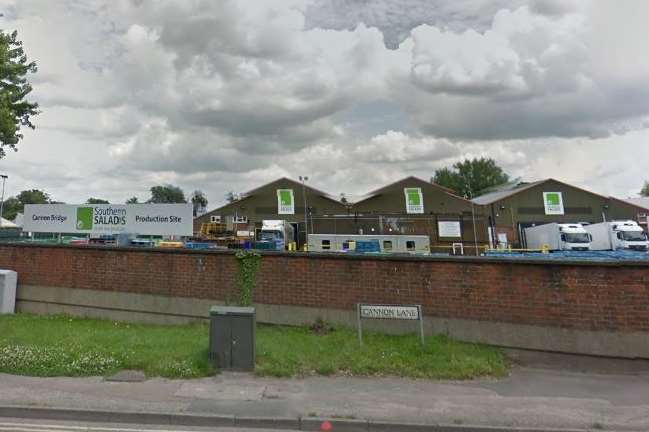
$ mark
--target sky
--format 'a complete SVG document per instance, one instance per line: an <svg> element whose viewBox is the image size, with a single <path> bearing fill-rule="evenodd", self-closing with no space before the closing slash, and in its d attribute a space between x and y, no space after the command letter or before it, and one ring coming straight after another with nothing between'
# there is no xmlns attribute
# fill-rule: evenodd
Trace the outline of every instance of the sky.
<svg viewBox="0 0 649 432"><path fill-rule="evenodd" d="M602 193L623 197L635 196L649 175L649 38L645 32L649 3L643 0L608 1L564 0L163 0L0 0L0 29L17 30L27 55L38 63L38 72L30 77L34 87L31 98L39 103L42 113L34 119L36 130L27 130L17 152L9 151L0 162L0 171L9 175L6 195L33 188L45 189L57 201L80 203L93 196L121 204L132 195L146 201L151 186L168 183L180 186L187 194L202 189L213 208L223 203L227 192L241 193L280 177L309 176L308 184L336 195L343 193L352 198L412 174L428 180L437 169L471 157L493 157L512 177L530 181L551 177Z"/></svg>

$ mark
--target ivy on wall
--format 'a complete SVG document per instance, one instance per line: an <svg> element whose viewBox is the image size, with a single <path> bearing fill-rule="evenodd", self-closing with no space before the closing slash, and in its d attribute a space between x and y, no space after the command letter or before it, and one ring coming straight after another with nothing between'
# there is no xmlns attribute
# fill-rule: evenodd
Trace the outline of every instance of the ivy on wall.
<svg viewBox="0 0 649 432"><path fill-rule="evenodd" d="M257 275L260 265L261 259L261 255L255 251L247 250L238 250L236 256L238 263L238 270L235 283L238 293L238 302L239 306L249 306L253 304L254 291L256 284Z"/></svg>

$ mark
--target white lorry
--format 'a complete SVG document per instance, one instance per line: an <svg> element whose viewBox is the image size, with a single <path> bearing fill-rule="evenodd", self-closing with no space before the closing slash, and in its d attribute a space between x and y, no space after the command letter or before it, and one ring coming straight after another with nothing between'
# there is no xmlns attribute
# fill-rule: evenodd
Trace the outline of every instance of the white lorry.
<svg viewBox="0 0 649 432"><path fill-rule="evenodd" d="M528 249L546 249L550 251L586 251L590 250L592 237L584 228L581 224L575 223L566 224L550 223L524 229L525 234L526 244Z"/></svg>
<svg viewBox="0 0 649 432"><path fill-rule="evenodd" d="M280 250L284 250L287 248L288 244L294 241L294 229L292 225L285 220L262 220L262 226L257 243L265 243L269 244L268 249Z"/></svg>
<svg viewBox="0 0 649 432"><path fill-rule="evenodd" d="M591 248L594 250L615 250L619 249L647 251L649 247L649 243L646 235L643 230L635 221L629 220L622 221L612 221L589 225L584 228L591 234L593 239Z"/></svg>

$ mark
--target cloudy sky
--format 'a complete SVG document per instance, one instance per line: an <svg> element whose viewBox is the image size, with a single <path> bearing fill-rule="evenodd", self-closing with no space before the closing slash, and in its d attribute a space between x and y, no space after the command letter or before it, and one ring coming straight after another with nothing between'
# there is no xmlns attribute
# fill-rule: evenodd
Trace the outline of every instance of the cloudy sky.
<svg viewBox="0 0 649 432"><path fill-rule="evenodd" d="M472 156L492 156L513 176L531 180L553 177L604 193L624 197L634 195L649 176L649 41L646 25L649 3L645 1L513 0L0 0L0 29L18 31L29 57L39 63L32 98L41 104L42 114L35 119L37 130L27 132L19 150L0 161L0 169L9 175L8 194L28 188L43 188L56 199L75 204L93 196L120 202L133 195L146 199L151 185L173 182L188 192L199 188L207 194L211 208L224 201L226 191L242 192L281 176L309 175L311 184L335 194L358 195L409 174L429 178L435 169Z"/></svg>

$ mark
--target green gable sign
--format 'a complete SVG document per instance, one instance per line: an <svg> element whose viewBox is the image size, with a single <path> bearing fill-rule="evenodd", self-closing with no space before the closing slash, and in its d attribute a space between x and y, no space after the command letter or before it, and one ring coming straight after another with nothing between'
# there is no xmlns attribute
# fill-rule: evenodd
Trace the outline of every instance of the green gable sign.
<svg viewBox="0 0 649 432"><path fill-rule="evenodd" d="M564 215L564 209L562 193L560 192L543 192L543 196L545 212L546 215Z"/></svg>
<svg viewBox="0 0 649 432"><path fill-rule="evenodd" d="M424 214L423 196L420 188L404 188L405 199L406 207L406 213L411 214Z"/></svg>
<svg viewBox="0 0 649 432"><path fill-rule="evenodd" d="M294 194L292 189L277 189L278 209L278 214L295 214Z"/></svg>

